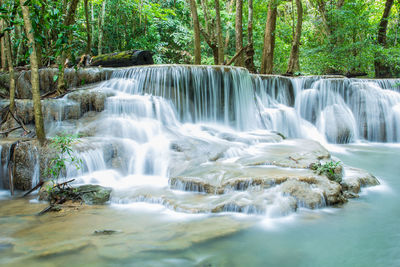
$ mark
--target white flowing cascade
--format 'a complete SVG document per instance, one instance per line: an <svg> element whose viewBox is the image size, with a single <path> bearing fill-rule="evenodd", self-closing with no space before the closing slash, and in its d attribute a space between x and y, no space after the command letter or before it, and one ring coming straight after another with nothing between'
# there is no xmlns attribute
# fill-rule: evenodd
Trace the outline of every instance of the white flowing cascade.
<svg viewBox="0 0 400 267"><path fill-rule="evenodd" d="M195 195L185 191L205 192L205 187L199 184L176 181L171 185L171 172L189 167L206 171L202 174L205 182L212 183L214 178L219 179L229 171L230 163L235 168L247 168L238 159L263 153L268 143L279 141L270 132L275 131L289 138L303 138L312 139L325 143L345 143L361 141L386 142L400 142L400 79L374 80L351 79L336 77L291 77L250 75L247 70L240 68L212 66L169 66L134 67L115 71L110 79L95 89L110 93L105 101L104 110L95 119L77 128L75 132L88 134L76 147L76 156L84 161L82 168L77 170L71 165L67 171L67 178L75 178L78 183L93 183L114 188L112 201L120 203L142 201L159 204L178 211L193 212L210 212L218 206L224 211L266 214L271 217L289 213L293 207L288 197L279 190L279 186L263 189L246 190L247 184L239 184L240 190L228 190L221 195ZM56 119L58 125L71 125L71 121L64 120L65 110L61 108ZM71 110L77 103L66 98L59 102ZM258 166L270 172L288 171L275 166ZM326 204L321 193L321 206ZM0 173L6 173L6 169L2 166ZM302 171L293 169L296 175ZM225 166L226 172L218 164Z"/></svg>

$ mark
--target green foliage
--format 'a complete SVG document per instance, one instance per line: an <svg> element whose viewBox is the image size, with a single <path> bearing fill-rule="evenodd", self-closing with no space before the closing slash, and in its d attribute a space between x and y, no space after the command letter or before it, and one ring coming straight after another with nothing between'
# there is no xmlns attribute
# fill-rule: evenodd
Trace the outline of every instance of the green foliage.
<svg viewBox="0 0 400 267"><path fill-rule="evenodd" d="M91 30L91 55L97 55L99 39L99 23L102 11L102 3L106 1L102 43L103 53L107 53L138 49L153 50L155 63L193 63L193 28L190 9L187 0L89 0L89 25L86 24L84 1L80 1L73 25L66 27L63 22L66 16L69 1L61 0L48 1L30 0L25 3L29 7L36 41L43 65L52 65L63 51L70 50L69 61L75 63L75 58L79 58L87 51L87 25ZM304 10L300 52L301 73L314 74L330 74L367 73L369 77L374 77L374 61L378 60L391 67L392 76L400 76L400 1L395 1L388 21L387 36L387 45L383 47L377 44L377 29L382 16L386 0L364 0L344 1L344 6L337 7L338 0L302 0ZM277 0L278 12L275 39L274 73L282 73L286 72L297 16L296 4L292 1ZM18 62L29 63L30 50L21 26L23 22L18 1L4 0L0 8L0 18L4 19L8 25L4 30L10 31L14 53ZM263 47L264 33L269 1L254 0L253 34L255 54L254 58L256 67L260 67ZM227 7L232 0L223 1L219 0L221 12L223 39L230 35L225 51L227 61L236 53L235 44L235 6L229 14ZM202 36L201 50L203 64L214 64L213 53ZM208 24L215 32L215 17L214 0L203 0L208 10ZM247 45L248 1L244 0L243 5L243 21L244 45ZM196 0L201 27L205 29L205 11L200 3Z"/></svg>
<svg viewBox="0 0 400 267"><path fill-rule="evenodd" d="M318 175L326 175L330 180L335 181L339 183L342 181L341 175L336 172L336 170L340 165L340 161L336 162L332 161L330 161L323 164L319 163L313 164L311 165L311 169L315 171Z"/></svg>
<svg viewBox="0 0 400 267"><path fill-rule="evenodd" d="M73 152L72 145L78 141L78 135L70 135L66 134L62 135L56 136L50 139L50 146L55 149L57 153L55 157L51 159L48 166L45 171L45 175L53 181L53 183L66 171L69 164L78 170L80 169L82 164L82 160L76 157Z"/></svg>

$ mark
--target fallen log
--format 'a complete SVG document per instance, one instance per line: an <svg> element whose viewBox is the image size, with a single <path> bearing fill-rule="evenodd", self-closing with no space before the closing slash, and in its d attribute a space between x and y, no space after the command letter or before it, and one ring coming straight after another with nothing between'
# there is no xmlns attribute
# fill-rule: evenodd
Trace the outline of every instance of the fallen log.
<svg viewBox="0 0 400 267"><path fill-rule="evenodd" d="M128 50L130 51L117 52L119 53L106 54L93 57L91 61L91 66L114 67L125 67L139 65L148 65L155 64L152 57L153 53L151 51L139 50Z"/></svg>

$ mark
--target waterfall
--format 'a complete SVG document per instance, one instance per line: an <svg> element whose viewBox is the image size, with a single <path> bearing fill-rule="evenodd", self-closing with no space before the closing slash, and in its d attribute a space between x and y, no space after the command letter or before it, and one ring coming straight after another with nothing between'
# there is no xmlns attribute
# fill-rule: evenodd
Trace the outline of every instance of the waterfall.
<svg viewBox="0 0 400 267"><path fill-rule="evenodd" d="M105 82L102 86L120 92L121 101L114 99L114 106L108 109L122 113L144 111L151 112L149 102L147 109L132 101L161 101L171 101L172 110L160 112L167 118L177 119L173 123L216 123L242 130L264 129L277 131L290 138L310 138L335 143L347 143L362 140L377 142L400 142L399 129L400 79L375 80L371 79L352 79L330 76L317 76L293 78L270 75L250 75L245 69L230 67L192 66L174 66L168 65L125 69L115 71L109 81ZM132 103L127 105L124 101ZM133 99L128 100L127 96Z"/></svg>
<svg viewBox="0 0 400 267"><path fill-rule="evenodd" d="M73 164L68 165L64 178L73 179L79 184L98 184L114 188L111 202L122 203L141 201L161 204L174 210L192 213L231 212L258 213L279 216L287 214L301 207L317 208L332 204L332 197L326 196L336 188L321 188L313 171L306 168L313 162L330 158L329 153L318 143L308 140L282 140L299 138L316 140L322 143L348 143L363 140L377 142L400 142L400 97L399 80L367 80L336 77L303 77L293 78L277 76L252 75L243 68L220 66L166 66L143 66L115 70L110 79L91 89L71 92L53 106L52 120L55 128L66 129L84 136L74 146L74 156L82 161L82 166L77 170ZM33 185L38 181L38 158L33 157L35 171ZM96 110L86 117L82 113ZM295 196L297 188L303 193Z"/></svg>
<svg viewBox="0 0 400 267"><path fill-rule="evenodd" d="M267 116L271 117L274 112L282 114L293 108L298 117L297 123L287 123L283 127L278 123L272 124L266 128L287 133L289 137L303 137L300 132L292 130L299 128L298 123L305 125L304 120L312 124L327 141L333 143L347 143L362 140L377 142L399 142L398 106L400 102L400 79L373 80L369 79L354 79L331 77L309 77L291 78L276 76L255 76L256 81L255 86L257 94L261 96L262 101L266 108L271 108L276 111L269 111ZM281 115L274 121L282 121ZM294 114L285 116L288 118Z"/></svg>
<svg viewBox="0 0 400 267"><path fill-rule="evenodd" d="M260 122L256 115L257 111L254 101L255 97L251 77L245 69L229 67L222 67L202 66L198 67L178 66L156 66L152 67L147 67L126 69L114 72L110 80L103 84L103 87L107 87L127 94L136 95L146 95L159 96L165 99L171 100L177 111L177 116L181 122L206 122L221 123L241 130L254 129L260 127Z"/></svg>

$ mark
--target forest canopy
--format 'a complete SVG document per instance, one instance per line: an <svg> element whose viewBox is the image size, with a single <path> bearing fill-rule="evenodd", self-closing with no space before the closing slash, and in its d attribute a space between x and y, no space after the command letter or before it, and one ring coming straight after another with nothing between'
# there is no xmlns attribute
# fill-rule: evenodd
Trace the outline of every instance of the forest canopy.
<svg viewBox="0 0 400 267"><path fill-rule="evenodd" d="M83 54L95 56L100 54L137 49L153 51L155 63L200 64L231 64L248 68L252 72L285 74L341 74L350 76L391 77L400 77L400 0L223 0L51 0L2 0L1 5L1 36L8 32L13 66L23 66L29 64L32 47L28 38L21 8L21 3L28 8L34 36L39 67L59 65L60 71L66 60L77 63ZM7 63L5 55L6 39L1 37L1 50L2 68L6 70Z"/></svg>

